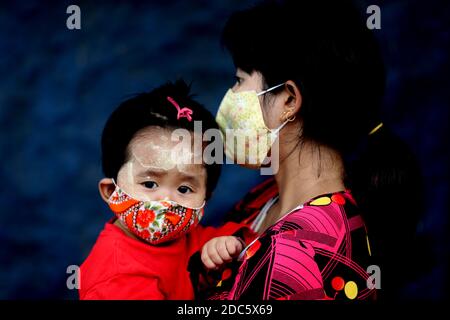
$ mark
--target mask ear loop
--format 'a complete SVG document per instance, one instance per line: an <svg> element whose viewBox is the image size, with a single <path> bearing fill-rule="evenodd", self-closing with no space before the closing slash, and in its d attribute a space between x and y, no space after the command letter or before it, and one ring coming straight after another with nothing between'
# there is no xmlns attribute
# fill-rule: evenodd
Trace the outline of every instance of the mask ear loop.
<svg viewBox="0 0 450 320"><path fill-rule="evenodd" d="M116 192L118 190L122 191L120 192L122 193L129 197L131 199L133 199L137 201L142 201L140 200L135 198L130 195L126 192L119 186L118 185L115 181L113 177L112 180L112 181L115 186L115 190L110 196L108 199L108 203L109 202L111 198L115 191Z"/></svg>
<svg viewBox="0 0 450 320"><path fill-rule="evenodd" d="M262 95L275 89L284 85L286 83L281 83L281 84L274 86L259 93L256 95L258 96Z"/></svg>
<svg viewBox="0 0 450 320"><path fill-rule="evenodd" d="M288 122L292 122L296 119L296 115L294 113L294 115L290 117L287 119L285 120Z"/></svg>
<svg viewBox="0 0 450 320"><path fill-rule="evenodd" d="M116 183L114 178L111 178L112 181L115 187L115 189L108 198L108 203L112 202L111 201L111 199L114 193L119 189L120 189L120 188Z"/></svg>
<svg viewBox="0 0 450 320"><path fill-rule="evenodd" d="M287 119L277 128L272 131L271 129L271 135L278 135L278 134L288 122L291 122L295 120L295 114L292 119Z"/></svg>
<svg viewBox="0 0 450 320"><path fill-rule="evenodd" d="M274 86L263 91L257 94L257 96L259 96L271 91L275 89L284 85L285 85L285 83L281 83L281 84ZM270 130L272 135L277 135L280 130L285 126L288 121L286 121L276 129L273 131Z"/></svg>
<svg viewBox="0 0 450 320"><path fill-rule="evenodd" d="M200 207L194 207L189 209L198 210L199 210L204 208L206 204L206 200L205 199Z"/></svg>
<svg viewBox="0 0 450 320"><path fill-rule="evenodd" d="M110 200L112 196L115 191L119 190L124 194L130 198L138 201L142 201L138 199L137 199L126 192L117 184L114 178L111 178L112 181L115 187L115 190L111 195L108 200L108 201ZM133 164L132 162L128 162L125 164L131 166L131 168L128 168L128 174L129 178L133 179L132 173L131 173L133 169Z"/></svg>

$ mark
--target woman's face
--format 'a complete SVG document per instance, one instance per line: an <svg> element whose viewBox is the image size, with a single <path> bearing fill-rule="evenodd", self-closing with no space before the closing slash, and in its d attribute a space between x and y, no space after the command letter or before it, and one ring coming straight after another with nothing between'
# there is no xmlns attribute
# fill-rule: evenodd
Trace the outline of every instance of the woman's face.
<svg viewBox="0 0 450 320"><path fill-rule="evenodd" d="M272 95L269 92L264 95L260 95L259 98L263 116L266 126L271 129L277 128L283 121L281 121L284 107L283 93ZM236 71L236 82L232 88L232 92L253 91L259 93L264 90L263 83L263 77L260 72L254 71L250 74L238 68Z"/></svg>

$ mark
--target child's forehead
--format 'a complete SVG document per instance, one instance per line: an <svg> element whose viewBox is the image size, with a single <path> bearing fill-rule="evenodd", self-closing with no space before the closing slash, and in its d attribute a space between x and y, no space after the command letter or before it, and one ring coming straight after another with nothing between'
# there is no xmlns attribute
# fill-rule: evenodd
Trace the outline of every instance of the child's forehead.
<svg viewBox="0 0 450 320"><path fill-rule="evenodd" d="M183 128L164 128L157 126L151 126L142 129L135 133L129 144L129 148L140 146L151 145L164 145L170 147L172 147L180 143L184 139L189 139L193 144L194 139L198 139L202 140L202 134L199 132L193 132Z"/></svg>
<svg viewBox="0 0 450 320"><path fill-rule="evenodd" d="M170 138L170 136L174 130L180 129L182 128L162 127L158 126L154 125L156 126L149 126L142 128L135 133L133 137L133 141L135 139L143 139L141 138L150 139L155 137L164 136Z"/></svg>
<svg viewBox="0 0 450 320"><path fill-rule="evenodd" d="M202 157L202 148L200 142L199 147L195 147L194 143L194 139L198 139L194 133L186 130L182 131L184 137L182 138L172 130L158 127L150 127L142 130L137 133L130 142L128 149L129 156L129 160L137 162L137 168L144 170L148 168L152 168L156 170L168 170L176 168L181 172L188 171L200 172L204 169Z"/></svg>
<svg viewBox="0 0 450 320"><path fill-rule="evenodd" d="M177 166L171 168L156 166L143 166L136 162L132 162L132 165L128 168L131 168L131 175L135 178L142 178L158 176L161 177L166 176L179 179L184 179L188 178L190 179L202 181L206 176L206 169L203 165L199 164L192 164Z"/></svg>

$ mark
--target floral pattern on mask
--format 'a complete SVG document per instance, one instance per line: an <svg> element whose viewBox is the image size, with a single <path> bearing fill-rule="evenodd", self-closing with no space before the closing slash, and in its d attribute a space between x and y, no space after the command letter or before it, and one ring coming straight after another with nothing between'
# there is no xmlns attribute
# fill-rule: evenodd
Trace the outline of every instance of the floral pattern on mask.
<svg viewBox="0 0 450 320"><path fill-rule="evenodd" d="M168 200L152 201L142 201L134 199L118 187L116 187L108 202L111 209L115 214L133 234L151 244L158 244L176 239L187 233L198 224L202 217L204 211L203 206L200 208L191 208L185 207L173 201Z"/></svg>

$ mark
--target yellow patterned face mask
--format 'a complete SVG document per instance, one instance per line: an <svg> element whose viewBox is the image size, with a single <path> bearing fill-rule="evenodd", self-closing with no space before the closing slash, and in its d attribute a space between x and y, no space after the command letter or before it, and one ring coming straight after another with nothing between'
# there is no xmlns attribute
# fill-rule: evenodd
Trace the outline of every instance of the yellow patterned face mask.
<svg viewBox="0 0 450 320"><path fill-rule="evenodd" d="M283 83L258 93L254 90L250 91L234 92L229 88L221 103L218 112L216 116L216 120L224 137L225 145L225 153L228 158L240 165L245 167L259 169L261 165L269 162L267 156L280 131L288 121L286 121L277 128L273 129L268 128L265 124L259 99L258 97L283 85Z"/></svg>

